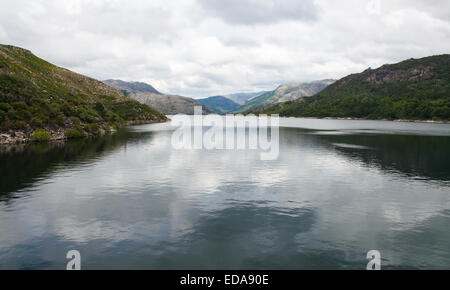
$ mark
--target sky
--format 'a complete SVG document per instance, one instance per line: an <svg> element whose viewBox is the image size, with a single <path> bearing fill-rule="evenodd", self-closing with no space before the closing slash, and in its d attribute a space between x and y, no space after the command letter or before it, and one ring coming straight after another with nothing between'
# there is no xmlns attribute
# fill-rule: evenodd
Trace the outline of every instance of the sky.
<svg viewBox="0 0 450 290"><path fill-rule="evenodd" d="M0 43L14 45L29 49L38 56L55 64L100 80L111 79L147 82L162 92L199 98L208 96L241 92L254 92L274 89L280 84L293 81L304 82L329 78L338 79L352 73L360 72L369 67L375 68L387 63L394 63L403 60L450 52L450 1L446 0L291 0L147 0L0 0Z"/></svg>

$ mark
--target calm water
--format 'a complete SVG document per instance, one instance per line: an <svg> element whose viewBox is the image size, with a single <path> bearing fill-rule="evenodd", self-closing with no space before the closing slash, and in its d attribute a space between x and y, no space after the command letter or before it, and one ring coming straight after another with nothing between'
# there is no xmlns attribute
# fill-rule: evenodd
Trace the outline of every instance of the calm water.
<svg viewBox="0 0 450 290"><path fill-rule="evenodd" d="M83 269L366 269L366 253L370 250L380 250L384 269L450 269L450 125L400 123L376 121L352 121L283 119L280 131L280 157L275 161L261 161L259 151L217 151L173 150L171 146L171 129L169 123L131 127L116 134L87 142L82 140L60 144L5 148L0 152L0 269L65 269L67 250L80 250Z"/></svg>

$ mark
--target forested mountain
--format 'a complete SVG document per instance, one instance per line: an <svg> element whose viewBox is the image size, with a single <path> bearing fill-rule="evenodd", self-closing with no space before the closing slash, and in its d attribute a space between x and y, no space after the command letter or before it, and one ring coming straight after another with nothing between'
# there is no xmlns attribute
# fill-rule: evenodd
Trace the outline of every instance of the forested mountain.
<svg viewBox="0 0 450 290"><path fill-rule="evenodd" d="M349 75L329 86L321 92L311 97L274 105L252 111L256 113L276 113L282 116L309 117L348 117L374 119L399 119L422 120L450 120L450 54L445 54L416 59L410 59L394 64L388 64L376 69L368 69L361 73Z"/></svg>

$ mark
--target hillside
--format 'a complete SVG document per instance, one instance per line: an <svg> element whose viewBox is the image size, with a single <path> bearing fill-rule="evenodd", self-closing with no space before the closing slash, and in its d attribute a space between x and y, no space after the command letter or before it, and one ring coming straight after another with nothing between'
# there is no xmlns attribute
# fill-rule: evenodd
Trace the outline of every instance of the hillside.
<svg viewBox="0 0 450 290"><path fill-rule="evenodd" d="M242 106L234 112L242 112L256 109L273 104L295 100L300 98L314 95L322 90L335 81L333 80L320 80L307 83L298 83L294 82L281 85L276 90L272 91L251 99Z"/></svg>
<svg viewBox="0 0 450 290"><path fill-rule="evenodd" d="M143 83L137 83L142 85L136 86L136 82L128 82L117 80L106 80L104 83L122 92L140 103L148 105L164 114L169 115L181 114L194 115L194 106L202 106L202 104L191 98L173 95L166 95L157 91L150 85ZM216 113L216 112L207 107L203 106L203 114L209 114ZM157 93L152 92L148 90L149 87L153 88Z"/></svg>
<svg viewBox="0 0 450 290"><path fill-rule="evenodd" d="M220 114L225 114L234 110L235 110L240 107L240 105L225 97L221 96L213 96L215 97L211 97L203 99L196 100L205 106L210 108Z"/></svg>
<svg viewBox="0 0 450 290"><path fill-rule="evenodd" d="M240 105L244 105L245 103L251 99L255 98L269 92L270 91L260 91L262 92L248 93L238 93L226 95L224 95L222 96Z"/></svg>
<svg viewBox="0 0 450 290"><path fill-rule="evenodd" d="M120 80L114 80L110 79L103 82L105 83L112 87L126 88L127 90L136 91L147 92L149 93L163 95L151 85L143 82L127 82Z"/></svg>
<svg viewBox="0 0 450 290"><path fill-rule="evenodd" d="M396 64L384 65L377 69L368 69L361 73L350 75L334 83L315 96L281 104L274 105L255 111L257 113L277 113L282 116L309 117L346 117L376 119L440 120L450 120L450 55L446 54L416 59L410 59Z"/></svg>
<svg viewBox="0 0 450 290"><path fill-rule="evenodd" d="M0 45L0 123L0 143L24 142L30 139L37 140L59 139L97 135L129 123L166 121L166 117L150 107L139 103L101 82L56 66L37 57L27 50L12 46Z"/></svg>

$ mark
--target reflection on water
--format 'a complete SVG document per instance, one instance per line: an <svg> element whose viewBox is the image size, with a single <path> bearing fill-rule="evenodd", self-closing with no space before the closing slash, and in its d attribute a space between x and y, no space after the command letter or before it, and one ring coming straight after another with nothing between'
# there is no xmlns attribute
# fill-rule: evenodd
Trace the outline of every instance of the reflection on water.
<svg viewBox="0 0 450 290"><path fill-rule="evenodd" d="M450 269L450 196L450 126L446 125L359 121L304 120L282 119L280 134L280 155L277 161L261 161L258 151L227 151L173 150L170 141L172 128L167 124L136 126L113 135L87 141L81 140L60 144L2 148L0 161L0 269L65 269L65 255L71 248L81 251L83 269L365 269L367 251L375 249L380 250L384 268L393 269Z"/></svg>
<svg viewBox="0 0 450 290"><path fill-rule="evenodd" d="M118 147L137 140L139 136L145 134L130 133L123 130L116 134L86 141L84 140L72 140L65 143L41 144L5 146L0 147L1 160L0 173L0 200L7 198L6 194L18 191L27 186L33 184L37 179L44 178L59 168L73 166L80 166L84 164L89 164L98 159L105 153ZM147 132L147 137L152 132Z"/></svg>
<svg viewBox="0 0 450 290"><path fill-rule="evenodd" d="M383 134L353 134L351 135L336 135L322 136L322 140L324 140L335 146L338 152L348 157L361 161L371 167L376 166L385 170L392 170L412 177L443 181L448 183L450 175L449 165L450 163L450 138L446 136L389 135Z"/></svg>

